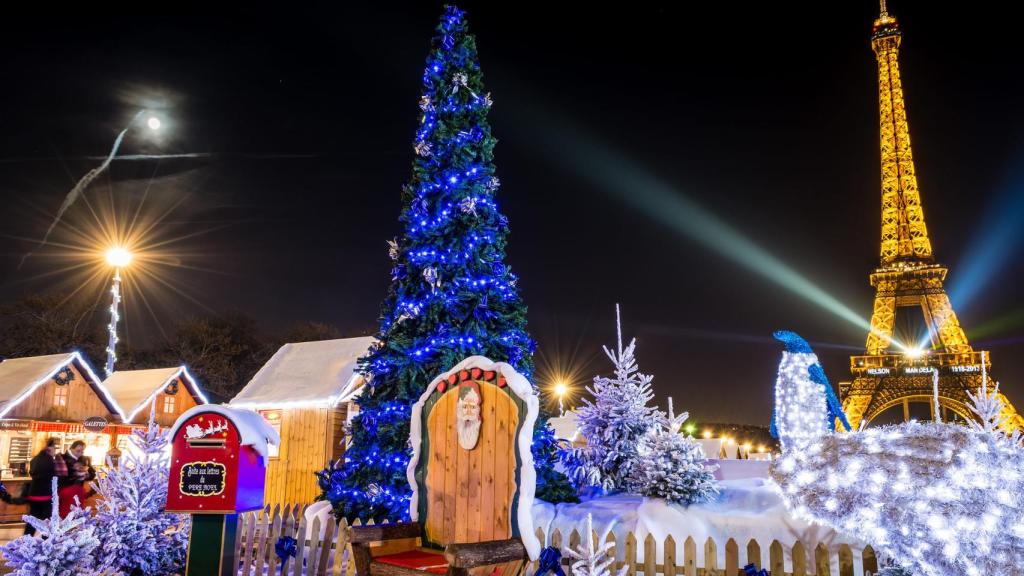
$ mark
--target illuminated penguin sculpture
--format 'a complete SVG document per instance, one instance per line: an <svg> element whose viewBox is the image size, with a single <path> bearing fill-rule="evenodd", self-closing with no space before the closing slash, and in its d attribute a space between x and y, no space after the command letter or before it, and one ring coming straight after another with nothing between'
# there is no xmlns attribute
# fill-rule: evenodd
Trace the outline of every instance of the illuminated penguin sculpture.
<svg viewBox="0 0 1024 576"><path fill-rule="evenodd" d="M802 337L791 331L777 331L772 335L786 346L780 364L775 389L775 405L770 430L772 437L779 438L785 449L785 442L789 439L818 436L826 432L834 431L837 419L847 431L851 428L819 361L810 346Z"/></svg>

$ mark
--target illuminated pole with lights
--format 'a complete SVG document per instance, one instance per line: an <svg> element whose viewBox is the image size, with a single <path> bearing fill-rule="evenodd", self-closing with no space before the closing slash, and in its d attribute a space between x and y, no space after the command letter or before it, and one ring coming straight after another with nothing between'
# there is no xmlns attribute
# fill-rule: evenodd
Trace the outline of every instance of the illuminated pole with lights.
<svg viewBox="0 0 1024 576"><path fill-rule="evenodd" d="M558 399L559 409L559 416L564 416L564 398L568 390L567 385L563 382L557 382L554 387L554 392Z"/></svg>
<svg viewBox="0 0 1024 576"><path fill-rule="evenodd" d="M109 340L106 350L107 356L105 371L106 377L110 377L114 371L117 358L116 349L118 341L117 330L119 319L119 310L121 299L121 269L125 267L131 262L132 256L128 250L118 247L107 250L106 257L107 263L114 267L114 275L112 280L111 293L112 299L110 309L110 321L108 325Z"/></svg>

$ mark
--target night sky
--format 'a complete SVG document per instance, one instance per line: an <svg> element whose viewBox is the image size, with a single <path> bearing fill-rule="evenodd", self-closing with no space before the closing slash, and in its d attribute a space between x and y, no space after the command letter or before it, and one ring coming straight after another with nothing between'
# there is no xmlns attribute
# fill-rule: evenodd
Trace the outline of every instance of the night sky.
<svg viewBox="0 0 1024 576"><path fill-rule="evenodd" d="M614 342L614 303L622 303L625 334L637 336L640 369L654 374L655 390L700 420L767 424L780 346L769 339L773 329L795 329L814 344L833 383L848 378L848 355L863 350L865 331L710 247L718 239L669 226L586 170L642 185L656 178L692 207L696 203L866 319L873 295L867 276L878 263L880 204L876 66L868 37L878 6L867 2L802 2L664 6L629 3L606 8L553 9L516 3L465 3L487 84L496 102L489 117L495 134L500 206L512 221L508 261L519 276L542 368L557 362L579 364L584 379L610 371L599 345ZM146 346L183 315L237 310L256 316L268 332L306 319L336 324L347 335L373 334L391 269L385 241L399 234L400 188L410 175L422 69L441 4L423 2L407 7L343 7L293 15L104 17L96 23L48 18L45 26L11 26L4 32L0 127L0 302L76 284L75 272L39 277L57 266L60 250L44 249L18 270L19 260L43 234L70 186L108 152L115 135L141 106L165 105L166 133L158 143L130 131L120 154L210 154L199 158L119 160L67 214L54 239L67 242L106 206L125 219L141 204L143 215L166 214L154 231L180 265L169 272L173 289L161 285L150 294L151 313L137 301L128 301L128 345ZM1024 303L1021 299L1020 222L1024 214L1024 94L1018 22L989 13L966 16L963 6L897 0L889 7L903 24L902 71L920 187L936 259L952 267L947 285L974 346L992 350L995 370L1012 402L1024 406ZM608 157L588 156L594 146Z"/></svg>

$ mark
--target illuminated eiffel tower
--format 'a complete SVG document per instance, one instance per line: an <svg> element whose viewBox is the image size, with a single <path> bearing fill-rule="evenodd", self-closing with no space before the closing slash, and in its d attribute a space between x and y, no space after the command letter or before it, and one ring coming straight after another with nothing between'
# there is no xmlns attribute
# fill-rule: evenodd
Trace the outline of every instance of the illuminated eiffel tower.
<svg viewBox="0 0 1024 576"><path fill-rule="evenodd" d="M910 419L910 403L928 402L934 420L933 377L938 374L939 399L944 421L949 421L951 412L965 420L973 418L966 393L981 388L982 372L991 368L988 352L973 350L958 320L943 286L947 273L946 267L934 261L917 183L898 63L898 53L902 35L896 19L887 13L885 0L881 0L881 12L872 29L872 47L877 59L880 116L882 213L880 266L870 275L870 284L877 289L865 355L851 356L851 372L855 380L839 384L843 407L851 425L856 426L863 420L869 422L888 409L902 405L904 421ZM918 342L899 342L893 336L897 309L919 308L929 333ZM1024 421L1004 397L1010 425L1024 430Z"/></svg>

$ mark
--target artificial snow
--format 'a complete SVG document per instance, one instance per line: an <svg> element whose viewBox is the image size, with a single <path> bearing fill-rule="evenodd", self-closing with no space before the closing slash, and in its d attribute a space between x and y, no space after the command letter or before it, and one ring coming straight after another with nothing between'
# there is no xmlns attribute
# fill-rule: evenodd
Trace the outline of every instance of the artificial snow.
<svg viewBox="0 0 1024 576"><path fill-rule="evenodd" d="M183 365L178 367L138 370L116 371L103 381L103 385L119 405L126 410L128 421L132 420L135 415L150 405L154 397L169 384L180 376L188 392L198 404L206 404L206 399Z"/></svg>
<svg viewBox="0 0 1024 576"><path fill-rule="evenodd" d="M39 387L49 381L63 368L73 364L105 404L112 414L125 415L121 407L110 395L86 360L77 352L69 353L9 359L0 362L0 417L4 416L18 404L23 401Z"/></svg>
<svg viewBox="0 0 1024 576"><path fill-rule="evenodd" d="M265 464L268 458L268 444L279 445L281 440L278 434L259 413L245 409L222 405L207 404L193 407L180 415L174 425L168 433L168 437L172 442L180 426L192 416L198 413L209 412L221 415L232 421L238 429L241 445L249 445L261 455Z"/></svg>
<svg viewBox="0 0 1024 576"><path fill-rule="evenodd" d="M704 565L704 542L710 537L717 543L717 566L725 566L725 544L731 538L737 542L741 565L745 564L747 543L753 538L760 547L762 566L770 566L770 545L777 539L783 547L786 570L792 571L792 545L800 540L810 555L820 542L829 550L833 574L838 574L838 552L841 544L848 544L853 552L855 564L860 562L860 553L866 544L825 527L795 519L786 509L774 483L766 477L729 478L719 481L720 496L714 501L684 506L669 503L664 500L623 494L605 496L576 504L563 503L555 505L538 500L533 505L534 525L542 528L549 541L552 530L558 529L562 535L563 554L567 554L570 533L575 529L581 532L588 513L593 515L593 528L602 543L610 532L615 536L617 560L623 560L627 534L633 533L637 541L637 562L643 562L644 541L649 533L654 537L658 562L663 562L665 538L671 535L677 544L676 561L682 563L684 543L689 536L696 542L697 566ZM753 474L754 467L750 466L740 471L744 474Z"/></svg>
<svg viewBox="0 0 1024 576"><path fill-rule="evenodd" d="M556 438L567 440L573 442L578 439L579 433L578 417L575 411L570 411L560 416L549 418L548 422L553 431Z"/></svg>
<svg viewBox="0 0 1024 576"><path fill-rule="evenodd" d="M247 385L229 402L234 407L257 408L299 406L306 405L331 407L348 400L359 391L363 379L356 371L358 358L365 356L376 340L372 337L353 338L284 344L253 377Z"/></svg>

